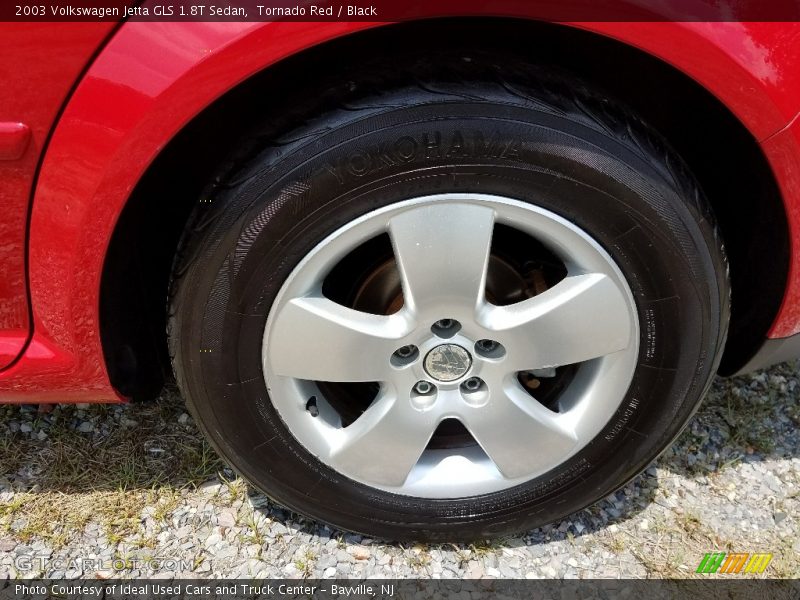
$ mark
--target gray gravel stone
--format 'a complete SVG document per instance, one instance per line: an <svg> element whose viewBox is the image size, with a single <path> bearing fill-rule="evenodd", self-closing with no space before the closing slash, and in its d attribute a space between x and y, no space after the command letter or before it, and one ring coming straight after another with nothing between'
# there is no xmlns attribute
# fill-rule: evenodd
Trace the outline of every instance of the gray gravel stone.
<svg viewBox="0 0 800 600"><path fill-rule="evenodd" d="M40 495L56 492L55 497L90 505L116 486L99 481L98 487L61 494L42 477L57 443L66 444L63 432L55 443L50 429L66 417L69 431L96 445L120 429L135 437L143 460L163 460L178 448L169 442L197 436L191 419L177 395L165 394L157 408L168 426L167 436L147 430L149 405L58 407L43 416L30 407L0 407L0 435L30 446L22 461L10 456L4 462L15 465L0 477L0 506L21 506L0 517L0 577L33 576L40 573L18 572L13 559L20 556L37 556L54 562L40 574L60 578L117 576L115 570L63 568L68 560L88 558L157 557L182 561L156 571L145 562L122 572L121 576L246 577L434 577L438 578L689 577L705 553L717 546L745 552L769 549L774 553L768 576L783 577L800 574L800 432L800 378L795 364L783 364L752 376L716 382L703 405L674 446L630 484L584 511L549 525L490 543L427 545L388 544L298 518L236 480L227 468L216 478L185 487L165 474L170 483L161 493L152 483L128 488L131 495L150 494L136 526L112 520L90 519L82 530L70 531L65 542L29 534L30 520L25 507ZM110 465L109 472L124 472L123 465Z"/></svg>

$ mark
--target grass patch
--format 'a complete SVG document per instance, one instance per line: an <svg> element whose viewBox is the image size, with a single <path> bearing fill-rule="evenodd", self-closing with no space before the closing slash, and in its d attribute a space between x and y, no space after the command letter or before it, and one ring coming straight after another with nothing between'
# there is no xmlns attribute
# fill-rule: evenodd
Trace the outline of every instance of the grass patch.
<svg viewBox="0 0 800 600"><path fill-rule="evenodd" d="M192 489L216 476L224 465L190 422L184 425L177 421L186 408L177 394L172 393L153 403L122 406L94 405L84 410L75 406L57 406L48 414L31 415L30 408L9 405L0 407L0 421L7 429L0 434L0 473L4 474L14 494L4 494L0 503L0 531L25 542L40 538L57 547L83 531L91 521L100 524L111 542L119 541L139 531L145 506L155 507L150 516L157 522L166 521L180 502L180 490ZM7 427L11 419L32 425L33 433L11 432ZM93 432L81 432L77 426L89 419L96 425ZM41 431L47 437L40 441L36 435Z"/></svg>

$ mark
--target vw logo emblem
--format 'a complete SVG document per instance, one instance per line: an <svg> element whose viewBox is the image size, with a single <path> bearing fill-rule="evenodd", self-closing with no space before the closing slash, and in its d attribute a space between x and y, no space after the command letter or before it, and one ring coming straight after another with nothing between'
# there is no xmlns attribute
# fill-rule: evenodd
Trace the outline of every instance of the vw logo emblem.
<svg viewBox="0 0 800 600"><path fill-rule="evenodd" d="M471 366L472 360L469 352L460 346L455 344L442 344L429 351L424 360L424 367L426 372L433 378L439 381L446 382L454 381L464 376L469 370Z"/></svg>

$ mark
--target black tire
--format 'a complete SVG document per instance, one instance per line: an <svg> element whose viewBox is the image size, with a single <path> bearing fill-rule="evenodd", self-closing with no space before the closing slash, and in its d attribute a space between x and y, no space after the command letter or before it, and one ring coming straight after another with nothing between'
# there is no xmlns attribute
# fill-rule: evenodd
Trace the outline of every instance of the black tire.
<svg viewBox="0 0 800 600"><path fill-rule="evenodd" d="M236 163L199 203L176 263L171 299L170 344L177 381L197 421L221 456L257 488L294 511L345 529L391 540L468 540L498 536L551 522L581 509L616 490L640 472L673 441L696 408L715 374L727 331L729 300L726 257L707 205L693 177L660 136L623 108L574 80L530 75L530 69L472 65L468 74L430 75L403 85L393 82L377 92L343 91L309 113L304 123L287 124L268 141L254 140L255 153ZM589 232L609 253L626 276L636 301L641 332L638 365L631 385L615 416L589 445L559 467L523 485L492 494L449 500L429 500L395 495L349 480L319 462L291 435L271 404L260 364L262 338L269 308L287 275L320 240L363 213L410 197L456 191L494 194L534 203L562 216Z"/></svg>

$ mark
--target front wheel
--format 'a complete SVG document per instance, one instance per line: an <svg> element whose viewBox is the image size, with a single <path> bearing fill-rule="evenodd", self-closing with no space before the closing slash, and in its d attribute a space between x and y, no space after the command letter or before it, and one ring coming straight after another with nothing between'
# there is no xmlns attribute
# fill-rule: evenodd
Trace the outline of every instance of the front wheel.
<svg viewBox="0 0 800 600"><path fill-rule="evenodd" d="M611 493L649 464L679 432L699 402L715 371L727 328L728 292L725 257L703 198L690 174L657 135L633 116L596 100L575 81L549 81L547 85L520 74L511 86L487 76L475 83L392 87L376 95L348 99L347 109L328 109L291 128L231 172L193 218L204 225L186 236L174 279L170 339L177 379L201 428L222 456L254 485L289 508L342 528L388 539L465 540L500 535L557 520Z"/></svg>

